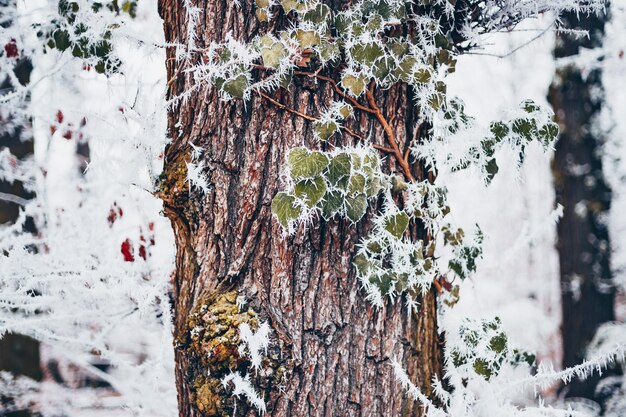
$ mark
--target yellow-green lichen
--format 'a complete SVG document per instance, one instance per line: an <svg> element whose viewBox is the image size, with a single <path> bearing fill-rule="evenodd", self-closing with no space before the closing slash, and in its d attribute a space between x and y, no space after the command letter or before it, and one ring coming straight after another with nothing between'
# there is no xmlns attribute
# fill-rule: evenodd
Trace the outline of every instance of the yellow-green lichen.
<svg viewBox="0 0 626 417"><path fill-rule="evenodd" d="M188 188L187 179L188 170L187 165L187 159L184 154L179 154L175 158L165 164L163 171L159 177L158 184L159 193L164 200L172 200L183 195L187 195Z"/></svg>
<svg viewBox="0 0 626 417"><path fill-rule="evenodd" d="M191 401L204 416L232 416L233 401L227 401L230 397L230 393L222 386L221 381L230 372L239 371L245 374L250 365L249 358L239 355L239 327L242 323L246 323L253 329L258 329L260 322L255 312L250 308L241 310L237 304L237 293L233 291L208 297L200 302L189 317L187 325L186 353L193 363L198 364L197 369L190 370L193 388L191 395Z"/></svg>

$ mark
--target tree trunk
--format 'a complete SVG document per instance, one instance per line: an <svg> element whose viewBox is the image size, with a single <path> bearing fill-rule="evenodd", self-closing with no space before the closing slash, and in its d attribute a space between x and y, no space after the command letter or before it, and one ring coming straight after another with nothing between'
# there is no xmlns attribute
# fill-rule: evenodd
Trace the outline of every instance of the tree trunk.
<svg viewBox="0 0 626 417"><path fill-rule="evenodd" d="M168 121L171 143L165 151L165 165L160 186L165 212L171 220L176 234L177 253L173 295L177 374L180 416L209 416L256 415L254 409L243 399L236 400L219 382L230 370L243 369L244 361L236 352L236 325L247 320L269 322L273 335L266 371L251 375L254 387L266 400L268 416L418 416L422 408L405 394L395 380L391 363L396 358L425 393L430 394L430 382L441 368L434 292L422 298L419 313L409 315L401 299L378 310L365 299L351 262L357 242L372 226L368 216L354 227L344 220L324 221L320 219L287 238L270 211L271 200L281 187L280 174L288 150L297 146L324 147L314 137L310 123L256 95L246 102L240 100L222 101L214 88L203 86L170 108ZM228 33L245 42L268 28L257 21L250 1L199 0L191 2L201 9L196 31L199 49L214 41L224 41ZM388 90L377 92L376 99L393 128L402 147L412 135L418 112L407 86L399 84ZM303 113L317 116L333 98L332 86L308 77L295 77L289 90L279 89L273 98ZM182 1L159 0L167 42L185 42L189 23ZM185 178L192 145L200 146L210 188L208 193L190 192ZM166 56L170 99L197 86L175 58L175 48L169 48ZM357 113L349 127L383 146L384 131L371 115ZM242 313L235 307L237 295L251 301ZM202 320L205 334L199 340L191 330ZM341 147L357 140L344 136ZM285 17L279 17L277 25L287 25ZM333 1L333 8L350 3ZM417 175L424 167L414 166ZM207 322L222 324L210 327Z"/></svg>
<svg viewBox="0 0 626 417"><path fill-rule="evenodd" d="M564 215L558 225L558 246L562 292L562 313L563 367L579 364L586 356L585 350L600 325L614 319L614 290L610 265L610 242L606 221L611 201L611 192L604 178L602 163L602 145L604 139L599 131L598 120L604 98L601 68L582 68L573 64L558 68L549 96L561 128L561 136L557 143L553 168L557 202L564 206ZM590 36L581 38L563 33L558 34L555 58L576 57L582 47L588 49L602 46L606 16L588 16L569 13L562 17L565 27L590 31ZM567 396L595 399L595 389L600 377L596 375L584 381L576 380L566 386Z"/></svg>
<svg viewBox="0 0 626 417"><path fill-rule="evenodd" d="M24 335L10 333L0 338L0 371L7 371L16 376L24 376L38 381L42 379L42 372L40 362L40 343L36 340ZM14 223L18 218L21 207L18 200L12 201L11 196L26 200L34 198L34 194L26 190L24 184L20 181L11 182L5 181L0 181L0 225ZM13 156L21 160L32 156L34 151L34 144L29 127L23 126L6 129L2 126L0 137L0 150L7 147ZM29 82L32 66L28 59L22 58L16 64L14 70L16 76L21 83L25 84ZM13 417L24 417L34 415L28 410L22 410L16 409L1 415ZM0 408L5 407L13 409L13 398L0 397ZM35 227L32 219L28 218L24 226L24 233L35 233ZM7 78L0 86L0 90L9 92L12 88L11 83Z"/></svg>

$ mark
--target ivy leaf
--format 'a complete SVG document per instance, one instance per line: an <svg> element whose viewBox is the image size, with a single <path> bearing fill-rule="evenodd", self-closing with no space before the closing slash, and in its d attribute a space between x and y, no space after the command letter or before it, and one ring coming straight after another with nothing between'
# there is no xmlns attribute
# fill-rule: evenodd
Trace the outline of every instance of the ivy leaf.
<svg viewBox="0 0 626 417"><path fill-rule="evenodd" d="M351 176L348 191L348 193L353 195L363 193L365 190L366 180L364 176L358 173Z"/></svg>
<svg viewBox="0 0 626 417"><path fill-rule="evenodd" d="M331 11L329 7L325 4L319 3L317 6L305 13L303 20L319 25L323 24L330 15Z"/></svg>
<svg viewBox="0 0 626 417"><path fill-rule="evenodd" d="M490 129L495 138L498 142L503 140L509 133L509 127L503 122L492 122L490 125Z"/></svg>
<svg viewBox="0 0 626 417"><path fill-rule="evenodd" d="M364 92L366 87L367 79L364 75L360 75L356 76L351 74L346 74L342 76L341 85L350 92L353 96L358 97Z"/></svg>
<svg viewBox="0 0 626 417"><path fill-rule="evenodd" d="M346 196L346 215L351 221L355 223L359 221L365 215L367 207L367 199L365 194L358 194L354 196Z"/></svg>
<svg viewBox="0 0 626 417"><path fill-rule="evenodd" d="M320 176L313 179L306 179L299 182L295 185L294 191L297 197L303 199L309 208L314 207L322 198L326 192L327 188L326 182L323 177Z"/></svg>
<svg viewBox="0 0 626 417"><path fill-rule="evenodd" d="M269 35L265 35L261 40L261 54L264 66L271 68L277 68L282 60L288 56L288 52L282 43L275 40Z"/></svg>
<svg viewBox="0 0 626 417"><path fill-rule="evenodd" d="M351 105L347 104L343 104L339 109L338 111L342 118L345 119L351 116L353 112L353 109Z"/></svg>
<svg viewBox="0 0 626 417"><path fill-rule="evenodd" d="M329 121L325 122L316 122L314 125L314 130L315 134L320 140L325 141L329 139L338 131L339 127L337 123L333 121Z"/></svg>
<svg viewBox="0 0 626 417"><path fill-rule="evenodd" d="M536 104L533 100L526 100L520 104L521 108L526 112L530 114L538 112L541 110L541 107Z"/></svg>
<svg viewBox="0 0 626 417"><path fill-rule="evenodd" d="M301 208L295 204L295 197L286 193L281 192L276 195L272 201L271 208L273 213L275 214L283 228L288 228L290 222L298 218L301 213Z"/></svg>
<svg viewBox="0 0 626 417"><path fill-rule="evenodd" d="M321 204L322 214L323 218L328 221L341 209L344 203L344 197L342 193L337 191L330 191L332 192L327 192L323 199Z"/></svg>
<svg viewBox="0 0 626 417"><path fill-rule="evenodd" d="M329 158L320 152L310 152L304 148L295 148L289 154L288 159L291 175L295 180L304 179L312 179L320 175L329 164Z"/></svg>
<svg viewBox="0 0 626 417"><path fill-rule="evenodd" d="M359 43L350 48L349 52L353 59L357 62L364 65L371 65L379 59L384 56L384 51L382 47L377 43L372 42L367 44Z"/></svg>
<svg viewBox="0 0 626 417"><path fill-rule="evenodd" d="M552 142L556 140L560 132L559 125L553 122L548 123L542 126L538 133L540 138L543 142L543 144L547 146L551 144Z"/></svg>
<svg viewBox="0 0 626 417"><path fill-rule="evenodd" d="M320 36L314 31L306 31L302 29L295 30L294 36L297 41L302 49L309 49L320 44L321 40Z"/></svg>
<svg viewBox="0 0 626 417"><path fill-rule="evenodd" d="M331 159L328 167L328 171L327 178L331 185L336 186L342 178L349 176L351 171L351 159L349 154L345 153L340 153Z"/></svg>
<svg viewBox="0 0 626 417"><path fill-rule="evenodd" d="M401 212L388 217L384 220L384 228L393 236L398 239L400 239L408 226L409 220L409 216L405 212Z"/></svg>
<svg viewBox="0 0 626 417"><path fill-rule="evenodd" d="M226 80L222 86L222 90L227 93L231 96L240 98L244 97L246 91L249 85L248 79L245 74L241 74L234 79Z"/></svg>

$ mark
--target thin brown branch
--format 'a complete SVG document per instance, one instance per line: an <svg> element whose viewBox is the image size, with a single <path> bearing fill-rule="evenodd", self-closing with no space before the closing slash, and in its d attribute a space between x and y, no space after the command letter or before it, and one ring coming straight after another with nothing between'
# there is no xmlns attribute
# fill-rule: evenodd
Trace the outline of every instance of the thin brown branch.
<svg viewBox="0 0 626 417"><path fill-rule="evenodd" d="M363 111L374 114L376 112L372 109L362 105L356 99L345 92L338 86L335 80L329 77L322 75L317 72L313 73L304 71L294 71L294 75L302 75L319 79L330 83L334 90L338 94L348 101L356 108Z"/></svg>
<svg viewBox="0 0 626 417"><path fill-rule="evenodd" d="M370 87L366 92L366 97L370 106L374 111L376 117L383 127L385 132L393 154L397 162L409 181L414 182L415 180L411 172L410 167L400 150L397 143L393 129L389 124L376 103L374 96L374 83L372 83Z"/></svg>
<svg viewBox="0 0 626 417"><path fill-rule="evenodd" d="M316 122L320 120L309 115L302 113L283 104L277 101L259 90L255 90L258 94L272 103L281 109L289 112L310 121Z"/></svg>

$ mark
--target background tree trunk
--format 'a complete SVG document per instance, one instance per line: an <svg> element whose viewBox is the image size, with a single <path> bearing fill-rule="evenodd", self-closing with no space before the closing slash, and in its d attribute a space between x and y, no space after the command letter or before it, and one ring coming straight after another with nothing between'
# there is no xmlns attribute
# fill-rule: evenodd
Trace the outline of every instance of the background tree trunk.
<svg viewBox="0 0 626 417"><path fill-rule="evenodd" d="M566 65L558 68L549 96L561 128L561 135L557 143L553 168L557 202L564 206L564 215L558 225L558 246L562 293L562 313L563 367L579 364L586 356L585 350L600 325L614 319L614 290L610 265L610 243L606 220L611 201L611 191L604 179L602 163L602 153L603 138L598 125L604 99L601 68L582 68L577 65ZM607 15L589 16L566 13L562 18L565 28L588 30L590 37L580 37L559 33L554 58L575 57L582 48L590 49L602 46ZM584 381L575 380L565 387L567 396L596 399L594 392L600 377L595 375Z"/></svg>
<svg viewBox="0 0 626 417"><path fill-rule="evenodd" d="M392 374L391 359L400 360L414 382L429 394L431 378L439 373L440 363L435 297L432 293L422 299L419 314L409 316L401 299L377 311L366 301L351 263L357 241L373 226L367 217L354 227L344 220L316 221L305 230L302 226L293 237L286 237L271 213L270 202L281 186L280 174L287 151L295 146L319 147L309 122L281 109L255 94L250 101L222 101L215 89L204 86L170 108L168 123L172 143L166 148L165 165L160 187L167 216L172 220L178 245L173 294L178 391L181 416L234 415L256 414L244 399L237 400L217 382L231 369L243 369L243 360L229 340L233 326L245 319L234 307L236 294L250 299L248 314L268 321L274 333L269 365L272 371L251 376L253 384L266 400L268 416L419 416L420 406L405 395ZM230 0L199 0L190 2L201 9L196 32L199 49L213 41L223 41L228 33L245 42L268 26L257 21L251 1L241 1L241 6ZM334 99L331 86L307 77L295 77L289 90L281 89L272 97L298 111L316 116ZM379 105L392 124L401 146L412 136L418 112L405 84L375 94ZM182 1L160 0L160 11L164 21L166 42L186 42L189 22ZM210 189L209 193L190 192L185 177L192 144L201 147ZM168 49L167 66L170 99L197 87L175 59L175 48ZM384 132L372 116L358 113L349 127L383 146ZM201 320L205 326L200 341L190 332ZM347 6L349 1L330 1L331 7ZM345 136L338 145L349 145L356 140ZM289 24L283 16L278 17L277 28ZM207 323L221 323L213 329Z"/></svg>
<svg viewBox="0 0 626 417"><path fill-rule="evenodd" d="M16 376L24 376L38 381L42 379L42 373L40 361L40 343L36 340L20 334L7 334L0 338L0 371L7 371ZM34 194L26 190L24 185L21 181L9 182L0 180L0 224L13 224L18 218L21 207L19 200L13 201L12 196L25 200L34 198ZM6 147L19 160L32 157L34 150L34 144L29 126L12 127L1 126L0 131L0 150ZM20 82L25 85L29 82L32 69L31 61L24 58L16 62L14 71ZM14 410L1 414L8 417L22 417L34 415L28 410ZM35 233L35 226L33 220L28 218L24 226L24 233ZM6 407L9 409L13 408L13 398L1 397L0 402L0 408ZM7 78L0 86L0 91L8 91L12 89L11 83ZM0 120L2 124L7 122Z"/></svg>

